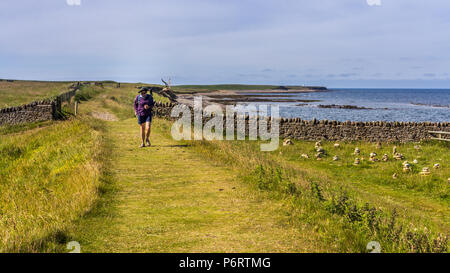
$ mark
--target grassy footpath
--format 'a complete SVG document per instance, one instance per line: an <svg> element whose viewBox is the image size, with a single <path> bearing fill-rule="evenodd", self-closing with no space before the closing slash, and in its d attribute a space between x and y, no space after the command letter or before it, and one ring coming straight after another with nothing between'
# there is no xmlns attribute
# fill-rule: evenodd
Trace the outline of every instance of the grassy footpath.
<svg viewBox="0 0 450 273"><path fill-rule="evenodd" d="M61 242L66 242L66 231L70 229L72 222L91 210L98 199L98 193L104 191L108 177L104 173L104 162L109 153L105 146L105 132L104 121L92 118L91 115L82 115L76 118L71 115L73 105L63 105L63 113L68 119L63 121L49 121L10 126L0 126L0 252L28 252L51 251ZM129 115L134 111L129 108L136 90L134 84L125 84L119 89L115 88L115 84L105 84L105 88L93 87L83 87L76 97L84 102L91 99L91 110L104 106L123 115ZM69 83L49 83L17 81L11 83L0 82L7 92L1 94L2 102L9 104L30 102L30 97L36 99L33 92L37 92L42 98L59 93L61 88ZM164 100L156 95L156 100ZM94 103L93 99L102 96ZM83 102L79 107L85 108ZM7 94L15 94L9 98Z"/></svg>
<svg viewBox="0 0 450 273"><path fill-rule="evenodd" d="M191 147L173 141L167 134L170 130L170 123L164 120L156 119L153 125L152 139L153 147L139 150L138 129L134 118L121 121L108 123L112 153L109 164L114 182L113 186L103 197L97 209L78 223L78 228L69 237L80 242L83 252L270 252L288 252L327 251L320 242L314 239L314 234L306 229L302 232L294 226L289 224L290 218L289 213L284 208L287 204L282 200L274 200L242 183L233 171L222 165L214 164L198 155Z"/></svg>

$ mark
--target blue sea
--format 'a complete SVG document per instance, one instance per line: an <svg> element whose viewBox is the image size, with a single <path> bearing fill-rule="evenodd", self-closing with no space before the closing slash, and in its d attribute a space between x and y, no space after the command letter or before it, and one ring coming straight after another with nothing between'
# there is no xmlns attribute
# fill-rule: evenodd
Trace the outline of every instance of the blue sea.
<svg viewBox="0 0 450 273"><path fill-rule="evenodd" d="M450 122L450 89L331 89L326 92L302 93L285 93L290 97L280 97L280 99L299 100L320 100L317 102L272 102L269 104L276 104L280 106L280 116L288 118L298 117L302 119L309 120L315 118L320 120L325 119L343 121L409 121L422 122L426 121L439 122ZM351 105L361 107L370 108L372 109L349 109L319 108L318 105L332 105ZM281 93L261 93L263 99L265 95L276 95ZM299 104L305 104L307 105L297 106Z"/></svg>

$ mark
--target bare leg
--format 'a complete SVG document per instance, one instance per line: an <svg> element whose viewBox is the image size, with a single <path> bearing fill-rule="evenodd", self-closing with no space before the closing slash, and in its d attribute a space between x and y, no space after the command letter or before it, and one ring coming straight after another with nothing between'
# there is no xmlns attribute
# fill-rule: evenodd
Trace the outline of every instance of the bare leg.
<svg viewBox="0 0 450 273"><path fill-rule="evenodd" d="M151 122L146 122L146 127L147 125L146 132L146 140L148 145L150 145L149 143L149 139L151 131Z"/></svg>
<svg viewBox="0 0 450 273"><path fill-rule="evenodd" d="M142 143L145 147L145 143L146 135L145 128L146 124L144 123L142 124L141 125L141 131Z"/></svg>

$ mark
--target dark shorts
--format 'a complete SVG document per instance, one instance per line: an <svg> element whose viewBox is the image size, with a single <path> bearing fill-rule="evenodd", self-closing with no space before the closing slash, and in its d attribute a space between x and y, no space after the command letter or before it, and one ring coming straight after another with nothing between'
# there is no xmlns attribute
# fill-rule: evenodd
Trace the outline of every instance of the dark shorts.
<svg viewBox="0 0 450 273"><path fill-rule="evenodd" d="M152 120L152 116L151 114L149 115L139 116L139 115L137 116L138 120L138 124L140 125L147 122L151 122Z"/></svg>

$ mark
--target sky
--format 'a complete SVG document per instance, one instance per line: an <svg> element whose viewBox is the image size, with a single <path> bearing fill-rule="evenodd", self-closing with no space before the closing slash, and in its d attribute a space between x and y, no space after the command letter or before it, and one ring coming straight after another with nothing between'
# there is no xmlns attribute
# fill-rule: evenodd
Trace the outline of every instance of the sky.
<svg viewBox="0 0 450 273"><path fill-rule="evenodd" d="M224 83L294 85L318 85L330 87L405 88L450 88L450 1L446 0L1 0L0 5L0 78L43 80L113 80L125 82L160 83L160 77L171 78L173 84L207 84Z"/></svg>

